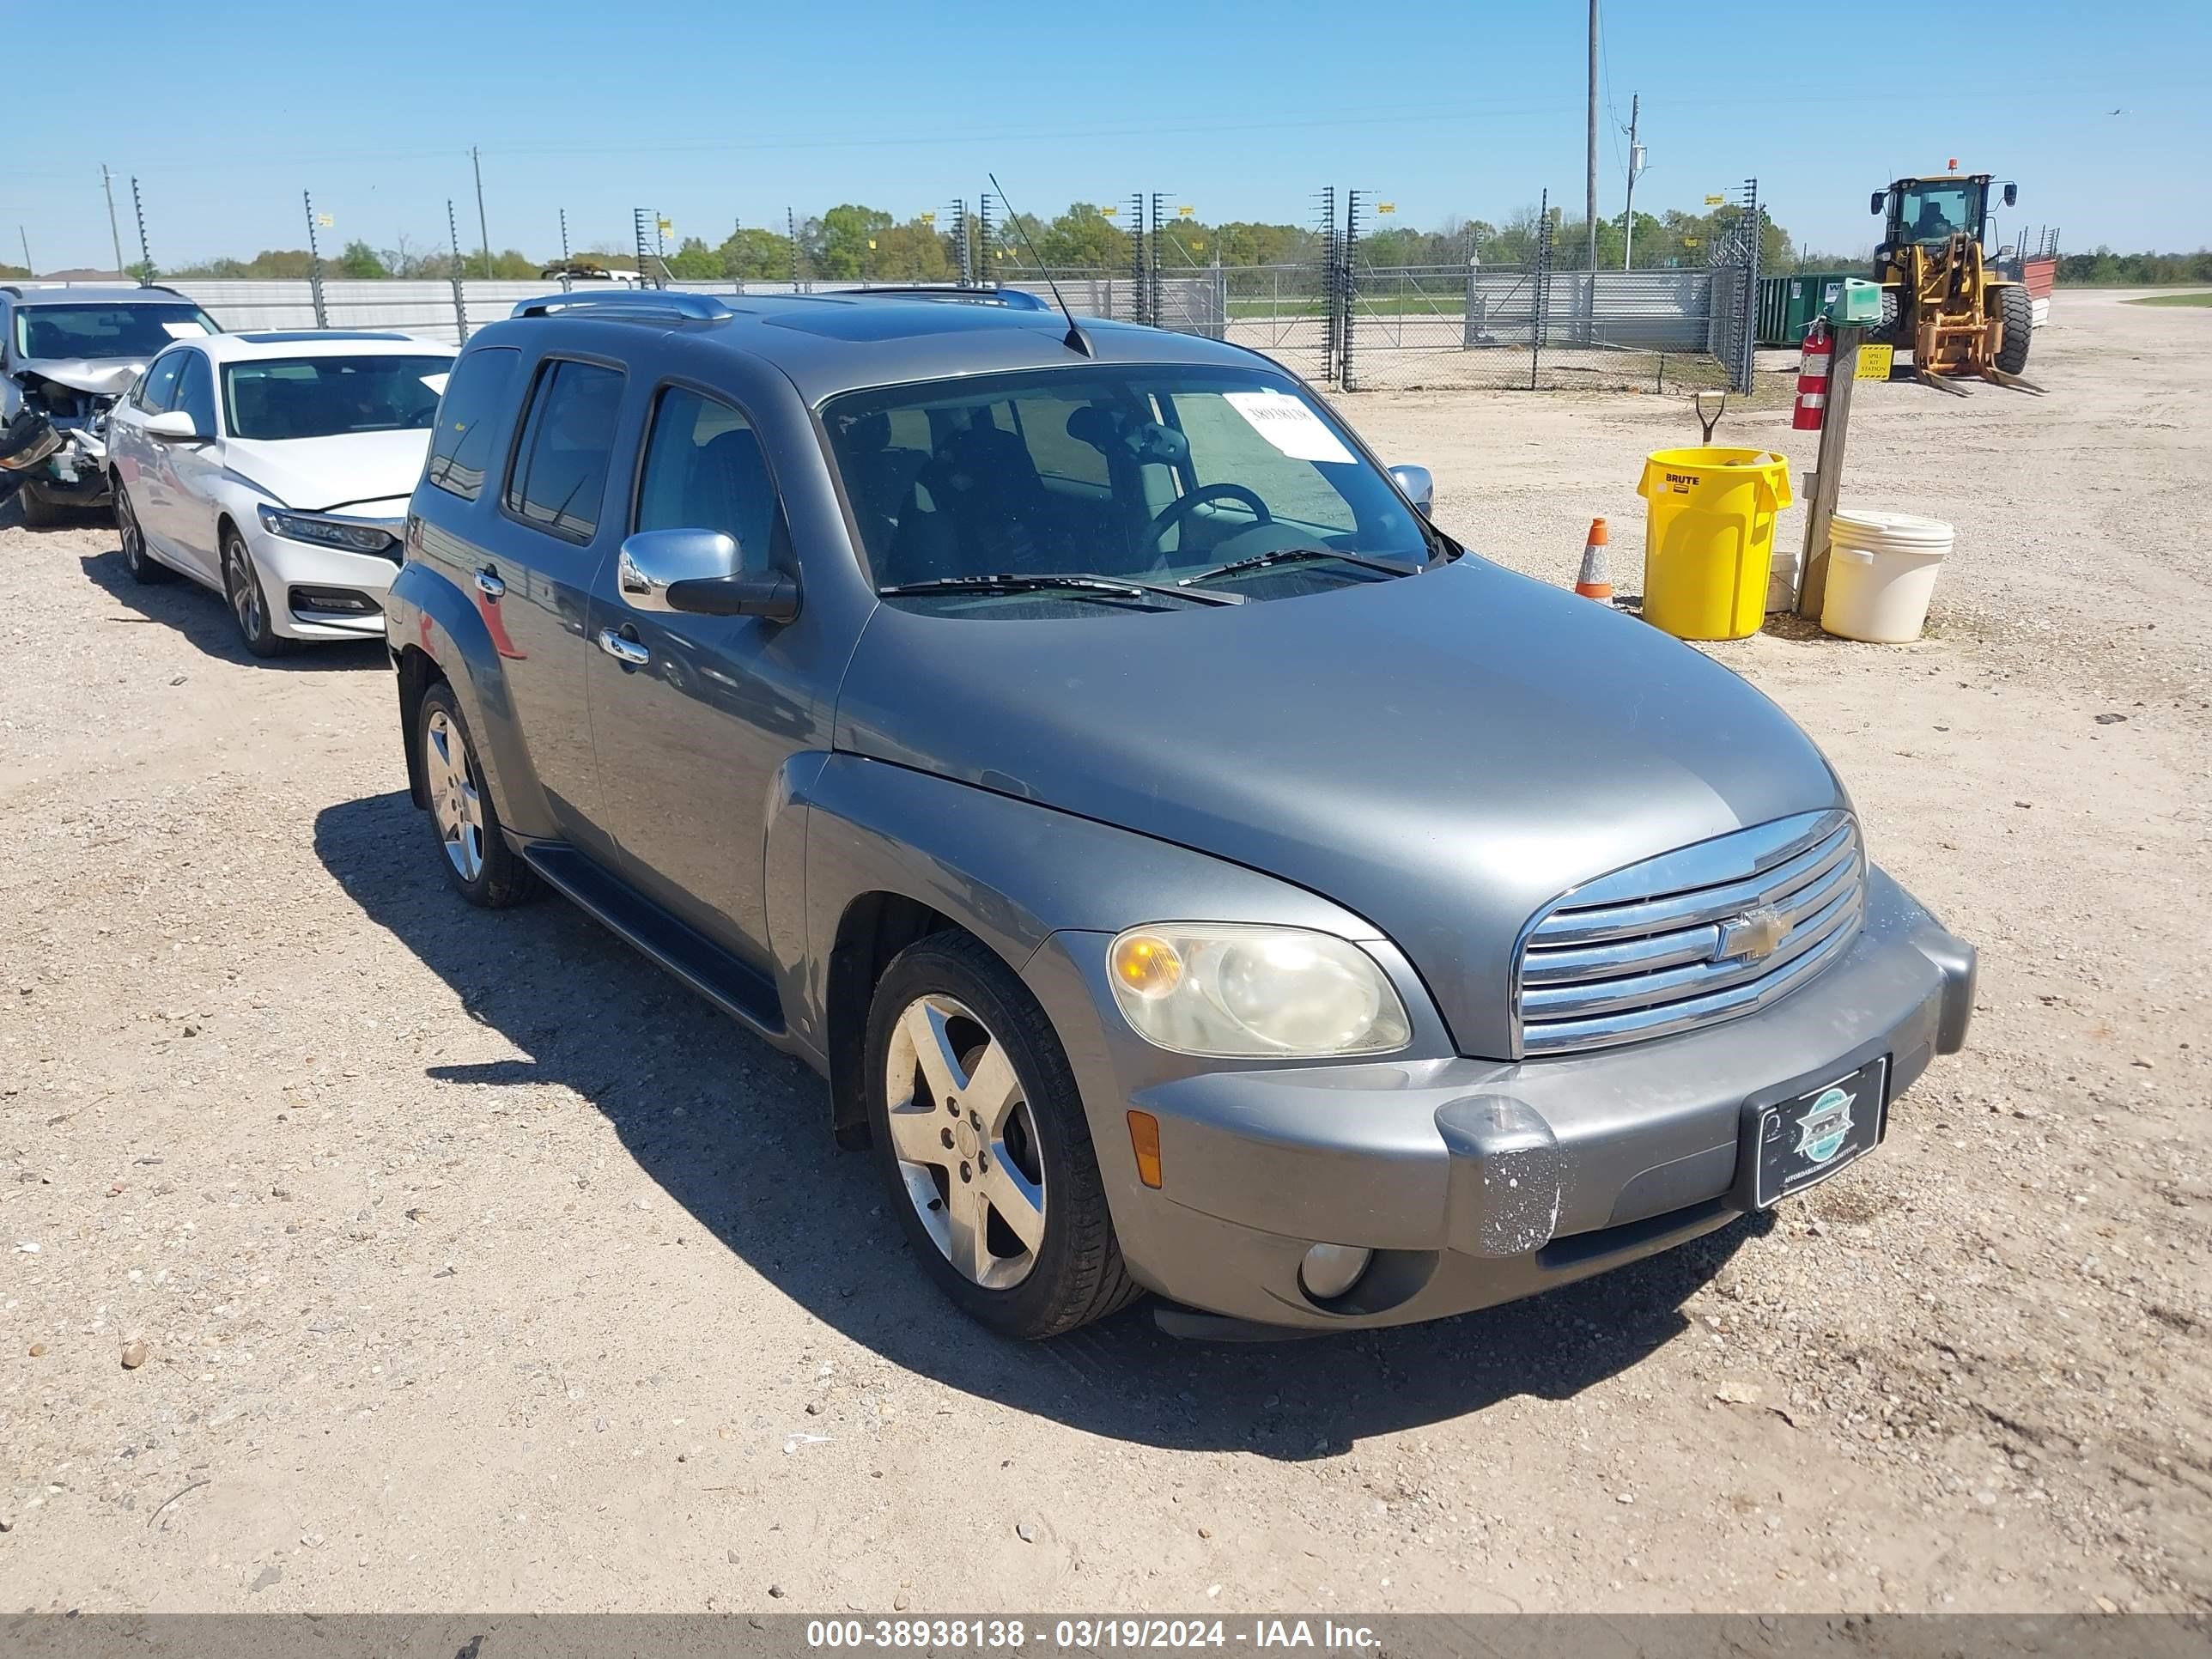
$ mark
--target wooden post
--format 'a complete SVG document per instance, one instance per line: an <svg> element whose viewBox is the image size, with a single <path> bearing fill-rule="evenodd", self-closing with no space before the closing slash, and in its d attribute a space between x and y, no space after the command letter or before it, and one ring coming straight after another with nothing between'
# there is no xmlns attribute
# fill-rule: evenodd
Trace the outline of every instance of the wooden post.
<svg viewBox="0 0 2212 1659"><path fill-rule="evenodd" d="M1851 398L1864 329L1860 325L1832 326L1834 343L1816 464L1814 486L1805 526L1797 615L1818 621L1823 607L1829 554L1830 524L1838 494L1846 445Z"/></svg>

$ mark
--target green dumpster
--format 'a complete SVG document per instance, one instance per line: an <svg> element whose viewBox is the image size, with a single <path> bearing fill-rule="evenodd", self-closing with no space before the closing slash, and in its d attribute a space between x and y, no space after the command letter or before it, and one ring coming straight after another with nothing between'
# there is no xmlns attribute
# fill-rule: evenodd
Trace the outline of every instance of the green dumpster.
<svg viewBox="0 0 2212 1659"><path fill-rule="evenodd" d="M1804 333L1828 301L1841 292L1841 285L1847 278L1865 276L1862 270L1767 276L1760 278L1756 343L1762 347L1794 348L1801 344Z"/></svg>

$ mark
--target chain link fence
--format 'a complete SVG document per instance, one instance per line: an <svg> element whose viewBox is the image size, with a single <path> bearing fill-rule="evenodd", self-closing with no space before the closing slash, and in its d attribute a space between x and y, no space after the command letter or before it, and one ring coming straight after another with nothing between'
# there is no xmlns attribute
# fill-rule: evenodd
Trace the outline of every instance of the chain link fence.
<svg viewBox="0 0 2212 1659"><path fill-rule="evenodd" d="M1367 258L1360 227L1370 205L1362 191L1321 191L1310 258L1267 266L1172 265L1172 246L1158 235L1158 202L1132 202L1152 222L1125 267L1054 271L1060 290L1077 313L1145 324L1249 346L1314 382L1345 391L1441 389L1686 389L1750 386L1763 216L1754 180L1747 180L1735 220L1708 249L1685 237L1643 254L1670 262L1628 269L1590 269L1586 241L1561 246L1549 204L1492 258L1472 243L1464 264L1376 266ZM232 330L394 329L454 344L515 305L567 284L550 280L187 279L172 283ZM730 295L848 291L868 284L793 276L789 282L696 281L679 284L690 291ZM1048 296L1048 285L1024 273L1005 286Z"/></svg>

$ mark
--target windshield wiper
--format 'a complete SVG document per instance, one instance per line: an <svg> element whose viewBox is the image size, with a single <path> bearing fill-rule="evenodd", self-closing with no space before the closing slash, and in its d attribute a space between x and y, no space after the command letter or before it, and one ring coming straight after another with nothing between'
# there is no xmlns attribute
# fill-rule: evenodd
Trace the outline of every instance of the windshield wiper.
<svg viewBox="0 0 2212 1659"><path fill-rule="evenodd" d="M1411 575L1423 567L1398 563L1349 552L1321 547L1296 547L1273 550L1204 570L1180 580L1177 586L1182 588L1222 577L1283 563L1334 560L1398 576Z"/></svg>
<svg viewBox="0 0 2212 1659"><path fill-rule="evenodd" d="M1045 590L1056 590L1127 598L1160 595L1182 601L1215 605L1245 603L1243 594L1189 593L1181 587L1079 573L1037 574L1006 574L948 577L880 586L877 591L882 598L961 593L1012 593Z"/></svg>

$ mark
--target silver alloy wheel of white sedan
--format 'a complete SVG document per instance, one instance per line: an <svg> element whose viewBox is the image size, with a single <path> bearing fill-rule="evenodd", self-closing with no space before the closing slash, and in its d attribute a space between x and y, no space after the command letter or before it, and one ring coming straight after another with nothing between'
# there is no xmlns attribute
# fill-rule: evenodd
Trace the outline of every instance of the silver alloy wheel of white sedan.
<svg viewBox="0 0 2212 1659"><path fill-rule="evenodd" d="M933 994L916 999L902 1012L892 1031L885 1065L889 1124L905 1188L927 1234L963 1277L988 1290L1011 1290L1029 1277L1045 1236L1046 1195L1034 1116L1005 1046L966 1006L948 995Z"/></svg>
<svg viewBox="0 0 2212 1659"><path fill-rule="evenodd" d="M426 724L423 750L424 781L434 819L450 862L464 881L474 882L484 867L483 817L482 801L465 739L456 725L441 708L432 712Z"/></svg>

